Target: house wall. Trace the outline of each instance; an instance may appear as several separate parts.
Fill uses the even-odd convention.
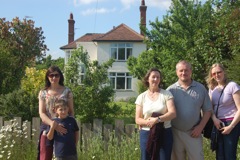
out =
[[[136,97],[138,94],[138,90],[137,85],[138,79],[136,78],[132,78],[132,90],[116,90],[115,100],[126,99],[132,97]],[[97,57],[99,62],[101,63],[111,58],[110,56],[111,44],[112,43],[106,42],[98,42]],[[126,61],[115,61],[112,66],[108,71],[111,72],[129,72]],[[133,56],[136,57],[138,57],[142,52],[146,50],[146,46],[144,43],[140,42],[133,42]],[[132,43],[132,42],[130,42],[128,43]]]
[[[89,56],[90,56],[91,61],[96,60],[97,60],[97,50],[98,48],[97,43],[91,42],[78,42],[77,44],[77,48],[80,48],[78,47],[83,46],[83,50],[85,51],[85,50],[87,51]]]
[[[110,59],[111,57],[110,58],[111,43],[109,42],[97,42],[99,43],[93,42],[78,42],[77,45],[77,47],[83,46],[84,52],[85,50],[88,52],[91,61],[96,60],[98,60],[99,63],[102,63]],[[138,94],[138,86],[137,88],[138,79],[136,78],[132,78],[132,90],[116,90],[115,98],[116,100],[127,99],[131,97],[136,97]],[[111,72],[129,72],[126,61],[115,61],[112,66],[108,71]],[[146,50],[146,46],[144,43],[140,42],[131,42],[129,43],[133,43],[133,55],[134,57],[138,57],[142,52]]]

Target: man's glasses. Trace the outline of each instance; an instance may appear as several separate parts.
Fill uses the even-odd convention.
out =
[[[61,76],[58,74],[49,74],[48,77],[53,78],[53,77],[58,78]]]
[[[222,73],[224,71],[220,71],[212,73],[212,76],[215,76]]]

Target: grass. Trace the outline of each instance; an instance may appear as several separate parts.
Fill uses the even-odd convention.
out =
[[[98,135],[93,136],[84,141],[78,145],[78,155],[79,159],[90,160],[94,159],[95,160],[139,160],[140,158],[139,140],[139,136],[138,132],[129,137],[127,136],[123,136],[119,138],[115,137],[114,133],[111,133],[108,141],[103,140],[102,136]],[[31,160],[36,159],[37,153],[37,148],[36,143],[33,143],[33,141],[28,139],[26,131],[25,122],[20,128],[14,120],[11,125],[3,126],[0,132],[0,160],[14,160],[18,159]],[[209,149],[210,144],[209,140],[204,138],[203,145],[204,143],[204,155],[206,160],[215,160],[215,152],[213,152]],[[237,154],[237,159],[240,159],[240,153]],[[240,143],[238,146],[238,150],[240,150]]]

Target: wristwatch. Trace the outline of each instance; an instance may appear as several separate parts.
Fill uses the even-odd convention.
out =
[[[158,121],[157,119],[158,123],[162,122],[159,116],[158,117]]]

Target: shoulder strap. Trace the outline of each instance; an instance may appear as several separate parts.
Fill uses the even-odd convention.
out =
[[[224,90],[227,85],[225,85],[220,94],[218,101],[216,112],[215,114],[217,118],[218,113],[219,103],[220,103],[220,99]]]

